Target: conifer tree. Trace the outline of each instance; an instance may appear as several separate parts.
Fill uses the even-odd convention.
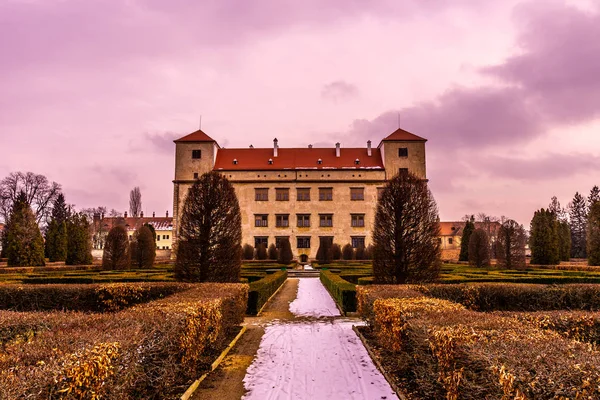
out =
[[[243,259],[246,260],[252,260],[254,257],[254,248],[249,244],[245,244],[242,249]]]
[[[117,225],[110,230],[106,238],[103,252],[102,267],[106,270],[122,270],[130,268],[129,240],[127,231],[124,226]]]
[[[131,264],[133,268],[152,268],[156,255],[155,235],[152,232],[149,227],[144,225],[135,232],[133,239],[130,245],[130,250]]]
[[[355,249],[355,256],[356,260],[365,260],[365,247],[361,246],[360,246]]]
[[[67,256],[65,262],[66,265],[87,265],[92,264],[93,259],[91,254],[92,242],[90,224],[87,217],[82,213],[78,213],[71,215],[66,224],[68,237],[67,244]]]
[[[558,220],[558,229],[559,251],[559,255],[560,261],[569,261],[571,256],[571,234],[570,227],[568,221],[562,220]]]
[[[591,190],[587,200],[588,204],[588,210],[591,210],[592,206],[597,202],[600,201],[600,189],[599,187],[595,185]]]
[[[586,200],[578,191],[569,205],[569,209],[571,236],[571,256],[575,258],[587,258],[587,253],[586,249],[587,245],[586,233],[587,229],[587,207]]]
[[[268,253],[266,245],[264,243],[260,243],[256,248],[256,252],[255,257],[257,260],[266,260],[268,257]]]
[[[531,264],[554,265],[558,264],[560,260],[558,226],[558,222],[555,214],[548,210],[542,208],[534,213],[530,228],[530,246],[532,254]]]
[[[177,256],[175,267],[175,275],[177,279],[195,282],[239,282],[241,267],[241,214],[238,200],[234,189],[230,182],[222,174],[215,172],[204,173],[189,189],[183,208],[179,230]]]
[[[379,283],[391,283],[400,284],[435,280],[439,276],[440,266],[440,244],[438,239],[440,232],[439,219],[437,206],[425,180],[421,179],[411,173],[402,173],[396,175],[387,183],[382,192],[377,204],[373,236],[374,249],[373,258],[373,270],[375,281]]]
[[[485,267],[490,265],[490,245],[489,241],[488,236],[485,230],[481,229],[475,229],[470,236],[469,241],[469,264],[478,267]]]
[[[332,249],[332,259],[335,260],[340,260],[342,257],[342,250],[339,244],[335,243],[334,242]]]
[[[333,253],[332,249],[333,243],[330,237],[320,237],[320,245],[317,252],[317,260],[320,265],[325,265],[331,263]]]
[[[20,192],[13,205],[6,229],[6,244],[7,266],[45,266],[44,253],[44,242],[34,214],[28,202],[24,192]]]
[[[65,261],[67,256],[68,235],[67,234],[67,222],[70,214],[68,206],[66,204],[64,195],[60,193],[53,205],[49,223],[46,232],[45,249],[46,257],[52,262]]]
[[[600,202],[597,201],[592,203],[589,215],[587,235],[588,265],[592,266],[600,266]]]
[[[283,238],[280,242],[280,248],[278,254],[278,262],[281,264],[287,265],[291,263],[293,259],[293,254],[290,242],[288,238]]]
[[[469,243],[470,237],[472,233],[475,229],[475,225],[474,223],[475,219],[473,215],[466,221],[463,231],[461,239],[461,248],[459,257],[459,261],[469,261]]]
[[[342,254],[343,260],[350,260],[354,259],[354,250],[350,244],[346,244],[343,248],[342,250]]]

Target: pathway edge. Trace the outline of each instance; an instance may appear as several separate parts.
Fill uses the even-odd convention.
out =
[[[278,288],[269,298],[263,305],[258,312],[257,311],[256,317],[260,316],[263,310],[270,302],[274,297],[282,288],[286,283],[288,278],[286,276],[286,279]]]
[[[190,385],[186,391],[180,398],[182,400],[188,400],[191,396],[197,389],[202,381],[208,376],[208,374],[216,369],[241,337],[247,330],[247,326],[245,324],[240,331],[236,336],[230,343],[223,351],[220,355],[211,365],[211,369]]]
[[[407,400],[407,398],[400,389],[394,382],[386,371],[383,366],[376,357],[368,343],[366,339],[359,330],[357,326],[353,325],[352,328],[359,338],[363,344],[373,362],[377,368],[382,374],[388,383],[397,395],[400,400]]]

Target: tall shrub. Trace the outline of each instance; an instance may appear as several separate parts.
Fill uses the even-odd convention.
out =
[[[186,281],[239,282],[241,266],[241,239],[242,233],[240,208],[234,188],[224,176],[216,172],[210,172],[202,175],[192,186],[189,190],[183,208],[179,231],[177,257],[175,267],[175,275],[177,279]]]
[[[382,192],[377,204],[373,236],[374,249],[373,260],[373,271],[376,283],[392,283],[401,284],[411,282],[429,281],[434,280],[439,276],[440,266],[440,244],[438,240],[440,232],[438,210],[434,198],[428,188],[426,180],[421,179],[411,173],[399,173],[387,183]]]
[[[153,266],[156,255],[155,235],[152,232],[147,226],[143,226],[135,232],[130,250],[131,260],[131,264],[133,268],[150,268]]]
[[[244,260],[252,260],[254,257],[254,248],[249,244],[245,244],[242,249],[242,255]]]
[[[279,252],[275,245],[275,244],[272,243],[268,248],[267,252],[269,261],[270,260],[277,260],[278,258]]]
[[[587,222],[587,207],[586,200],[578,191],[569,205],[569,220],[571,232],[571,256],[575,258],[587,258],[586,250],[587,238],[586,240]]]
[[[342,250],[342,256],[344,260],[350,260],[354,259],[354,250],[350,244],[345,244]]]
[[[324,265],[331,263],[332,259],[333,251],[332,247],[333,245],[332,238],[328,237],[320,237],[320,244],[317,253],[317,260],[319,264]]]
[[[24,192],[21,192],[14,203],[8,222],[6,230],[6,248],[7,262],[8,266],[41,266],[45,265],[44,254],[44,242],[33,212],[28,202]]]
[[[592,204],[589,215],[588,222],[587,238],[588,242],[587,246],[588,256],[588,262],[590,266],[600,266],[600,202],[597,201]]]
[[[47,227],[45,247],[45,252],[50,262],[65,261],[67,256],[68,246],[67,226],[65,222],[59,222],[55,220],[52,220]]]
[[[261,243],[256,247],[256,251],[255,258],[258,260],[265,260],[268,258],[268,254],[266,245],[262,243]]]
[[[531,264],[548,265],[553,265],[558,264],[560,260],[559,247],[558,222],[555,214],[548,210],[542,208],[534,213],[530,228],[530,247],[532,255]]]
[[[281,264],[287,265],[291,263],[293,259],[293,254],[290,242],[288,238],[283,238],[285,239],[281,239],[279,252],[278,257],[278,262]]]
[[[490,265],[490,245],[489,241],[488,236],[485,230],[481,229],[476,229],[470,234],[469,247],[469,264],[478,267],[484,267]]]
[[[365,248],[361,246],[359,247],[357,247],[355,251],[355,256],[356,260],[365,260]]]
[[[471,216],[466,222],[462,232],[461,243],[461,248],[459,256],[459,261],[469,261],[469,247],[470,237],[475,228],[474,220],[475,222],[474,216]]]
[[[85,265],[92,264],[93,259],[91,254],[92,242],[90,224],[86,216],[81,213],[77,213],[70,216],[67,222],[67,233],[68,237],[67,244],[67,256],[65,262],[68,265]]]
[[[334,243],[332,247],[332,259],[335,260],[340,260],[342,257],[342,250],[339,244],[335,243]]]
[[[107,235],[103,252],[102,267],[107,270],[117,270],[128,269],[130,265],[129,240],[127,231],[124,227],[119,225],[112,228]]]

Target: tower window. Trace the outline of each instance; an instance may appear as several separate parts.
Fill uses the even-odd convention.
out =
[[[319,188],[319,200],[322,201],[332,201],[333,195],[333,189],[331,188]]]
[[[401,157],[408,157],[408,148],[399,148],[398,151],[398,156]]]
[[[268,188],[255,188],[255,201],[268,201]]]
[[[300,201],[310,201],[310,188],[298,188],[297,191],[297,200]]]
[[[364,188],[350,188],[351,200],[354,201],[364,201]]]
[[[198,150],[192,150],[192,159],[200,159],[201,157],[201,150],[197,149]]]
[[[276,201],[289,201],[289,188],[276,188]]]

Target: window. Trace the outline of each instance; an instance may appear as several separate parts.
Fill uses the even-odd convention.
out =
[[[354,248],[364,248],[365,246],[365,237],[352,237],[351,239],[353,249]]]
[[[310,188],[298,188],[297,191],[297,200],[300,201],[310,201]]]
[[[262,237],[254,237],[255,241],[255,247],[256,249],[260,244],[264,245],[266,248],[268,244],[268,237],[264,237],[260,236]]]
[[[453,244],[453,238],[449,238],[448,241],[448,242],[450,245]]]
[[[358,200],[364,201],[364,188],[350,188],[351,200],[356,201],[360,201]]]
[[[408,148],[400,148],[399,147],[398,152],[399,157],[408,157]]]
[[[364,214],[352,214],[351,217],[351,226],[354,227],[365,227]]]
[[[198,173],[196,172],[193,174],[194,178],[194,179],[198,179]]]
[[[288,227],[289,225],[289,214],[277,214],[276,217],[276,227]]]
[[[156,235],[156,240],[159,241],[160,241],[160,235]]]
[[[301,249],[302,248],[308,248],[312,247],[310,245],[311,238],[309,237],[297,237],[297,248]]]
[[[332,219],[333,215],[331,214],[319,214],[320,220],[320,227],[331,227],[333,226]]]
[[[283,241],[288,240],[289,240],[289,237],[285,236],[287,237],[276,237],[275,240],[275,244],[277,249],[281,248],[282,244]]]
[[[319,188],[319,201],[332,201],[333,195],[333,189],[331,188]]]
[[[408,168],[399,168],[399,174],[404,174],[408,173]]]
[[[276,201],[289,201],[289,188],[277,188],[276,191]]]
[[[201,157],[201,150],[192,150],[192,159],[200,159]]]
[[[384,188],[382,187],[378,187],[377,190],[377,200],[379,201],[381,198]]]
[[[255,188],[255,201],[268,201],[268,188]]]
[[[297,226],[300,227],[310,227],[310,214],[297,214]]]
[[[256,214],[255,217],[255,227],[267,227],[268,225],[268,215],[266,214]]]

